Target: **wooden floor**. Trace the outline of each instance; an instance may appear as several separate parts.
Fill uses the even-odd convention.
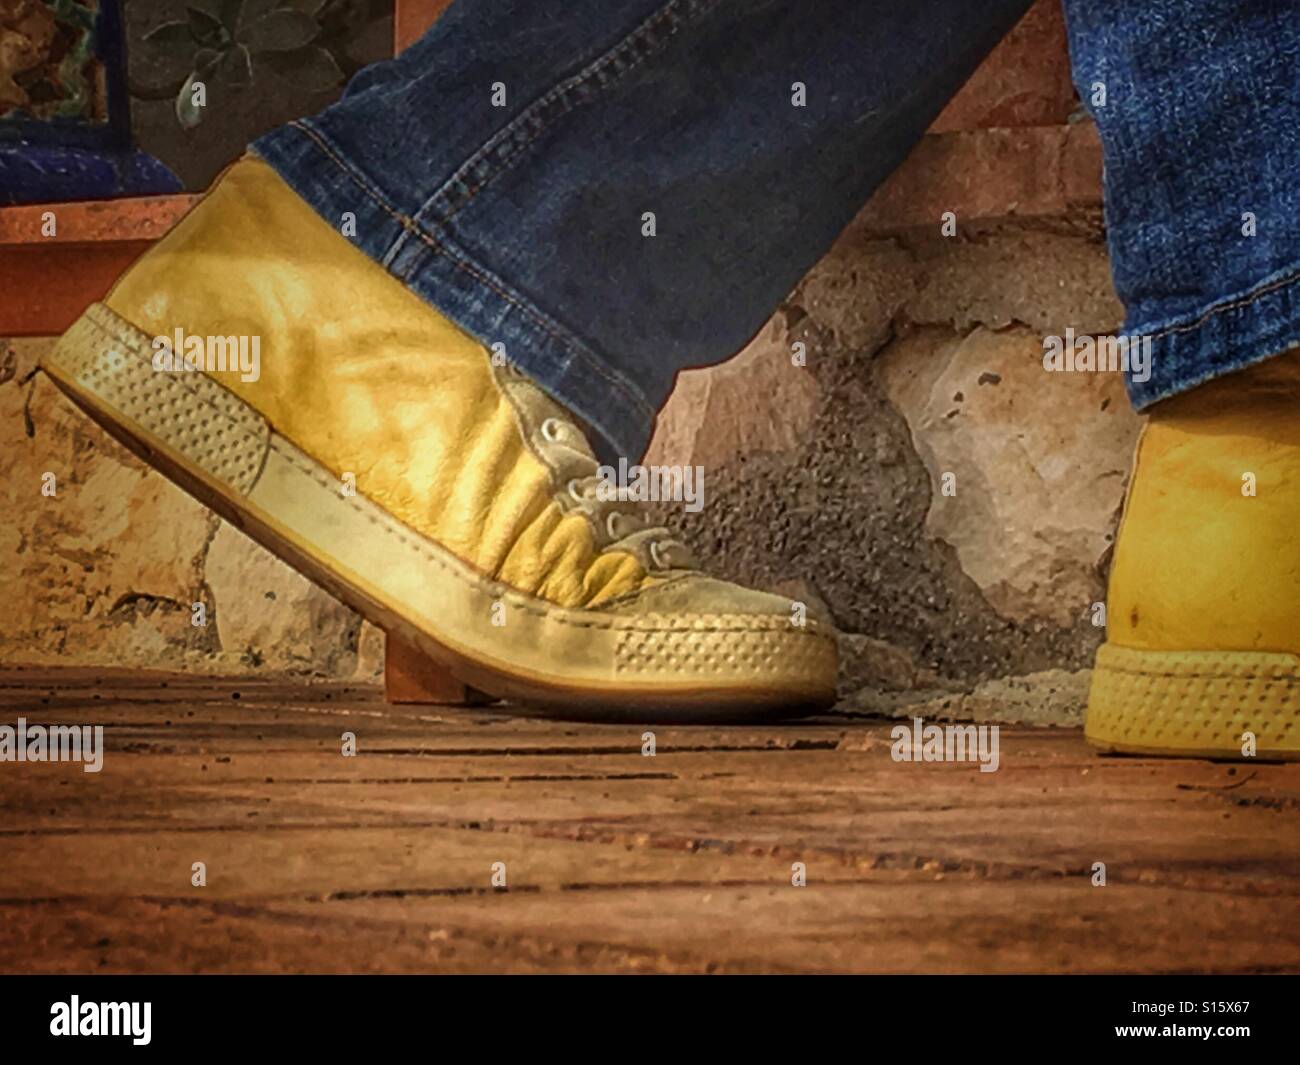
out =
[[[657,755],[642,756],[642,728],[567,724],[429,707],[387,707],[377,689],[207,680],[147,674],[31,671],[0,673],[0,723],[104,724],[107,750],[102,773],[86,774],[77,764],[0,764],[0,972],[345,971],[537,972],[1300,971],[1300,767],[1098,758],[1075,730],[1002,730],[1000,771],[982,775],[974,765],[894,763],[886,722],[842,718],[767,727],[656,728]],[[358,756],[341,756],[342,733],[356,733]],[[207,886],[191,885],[193,863],[206,863]],[[806,866],[807,886],[791,886],[793,863]],[[1095,862],[1105,863],[1107,886],[1092,886]],[[494,863],[504,863],[506,889],[492,886]]]

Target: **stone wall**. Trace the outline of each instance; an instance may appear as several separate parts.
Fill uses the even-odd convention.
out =
[[[1093,624],[1093,605],[1104,598],[1106,568],[1138,425],[1117,374],[1050,374],[1042,366],[1043,337],[1072,327],[1077,333],[1107,333],[1123,316],[1111,288],[1100,223],[1092,211],[1052,220],[990,222],[945,239],[936,227],[881,237],[860,226],[849,232],[798,288],[746,351],[725,366],[683,374],[652,446],[650,461],[704,465],[707,505],[696,516],[666,512],[713,568],[729,577],[824,603],[843,632],[843,707],[893,712],[927,702],[932,712],[1029,720],[1077,718],[1086,688],[1086,668],[1103,632]],[[807,366],[793,366],[792,353],[801,342]]]
[[[12,340],[0,346],[0,454],[6,456],[0,486],[0,558],[0,664],[96,664],[223,672],[249,671],[376,679],[382,666],[382,634],[148,468],[76,409],[43,374],[33,372],[39,352],[52,340]],[[47,473],[53,475],[53,496],[42,495]]]

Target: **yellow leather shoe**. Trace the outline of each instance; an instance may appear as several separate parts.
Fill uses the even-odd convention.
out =
[[[1097,655],[1085,726],[1088,741],[1103,749],[1125,753],[1225,758],[1300,759],[1300,350],[1198,387],[1157,406],[1141,436],[1110,575],[1107,639]]]
[[[649,528],[635,503],[597,499],[597,463],[585,438],[560,405],[405,288],[321,219],[262,162],[247,158],[228,170],[209,195],[67,332],[44,367],[60,387],[109,431],[200,500],[378,625],[443,665],[455,679],[493,696],[589,716],[715,720],[823,708],[834,701],[837,657],[829,624],[800,614],[789,601],[703,576],[664,528]]]

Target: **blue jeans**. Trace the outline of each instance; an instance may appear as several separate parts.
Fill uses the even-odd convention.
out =
[[[413,291],[488,345],[503,344],[506,356],[601,434],[604,454],[640,457],[679,370],[722,361],[743,346],[901,160],[956,90],[1029,5],[1026,0],[589,0],[458,0],[421,40],[396,58],[361,71],[338,104],[262,137],[253,148],[333,226],[355,215],[355,243]],[[1138,408],[1300,344],[1300,21],[1291,0],[1066,0],[1076,85],[1099,125],[1104,146],[1108,231],[1117,290],[1127,306],[1126,332],[1153,338],[1151,377],[1129,387]]]

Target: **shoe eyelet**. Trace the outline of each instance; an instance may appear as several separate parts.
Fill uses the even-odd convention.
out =
[[[660,541],[651,541],[648,551],[653,567],[660,570],[666,570],[671,567],[664,560],[660,552]]]
[[[610,540],[615,541],[621,538],[617,528],[617,521],[621,518],[621,514],[616,511],[608,514],[606,520],[606,531]]]
[[[567,491],[569,495],[576,503],[581,504],[586,502],[585,497],[579,487],[579,480],[575,478],[569,481],[567,485]]]
[[[542,437],[549,442],[554,443],[559,439],[561,428],[560,422],[554,418],[547,418],[542,423],[540,428]]]

